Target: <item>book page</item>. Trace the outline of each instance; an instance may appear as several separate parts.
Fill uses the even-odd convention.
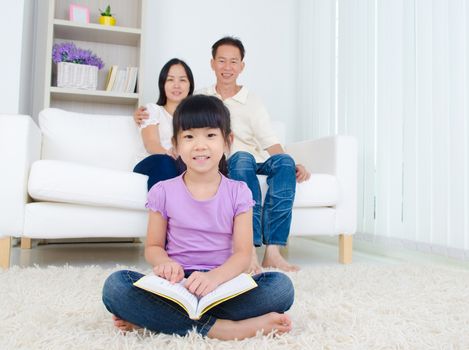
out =
[[[185,309],[191,318],[195,317],[198,302],[197,298],[184,287],[185,279],[177,283],[173,284],[165,279],[155,275],[149,275],[143,277],[133,284],[138,287],[158,295],[173,301]]]
[[[216,289],[200,299],[199,304],[197,308],[197,314],[200,318],[200,316],[211,308],[219,304],[224,301],[232,298],[238,295],[248,291],[258,286],[257,285],[250,275],[243,273],[233,279],[226,282],[217,287]]]

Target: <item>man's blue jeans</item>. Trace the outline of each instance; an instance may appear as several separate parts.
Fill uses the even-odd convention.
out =
[[[229,158],[228,163],[229,176],[232,179],[246,182],[252,193],[254,199],[256,203],[253,210],[253,220],[254,242],[255,246],[261,246],[261,244],[286,246],[291,224],[293,203],[295,195],[296,185],[296,169],[294,160],[288,154],[277,154],[270,157],[263,163],[256,163],[254,156],[247,152],[237,152]],[[268,187],[263,208],[261,204],[261,190],[256,174],[263,175],[267,175],[267,181]]]
[[[272,312],[282,313],[288,310],[294,302],[294,289],[291,281],[286,275],[278,272],[267,272],[252,276],[259,286],[252,290],[218,305],[205,313],[200,320],[191,320],[183,309],[176,303],[134,286],[133,283],[144,275],[137,272],[125,270],[121,270],[110,275],[104,283],[102,299],[108,311],[120,318],[136,325],[158,333],[175,334],[183,336],[193,329],[205,337],[217,319],[226,319],[235,321],[259,316]]]

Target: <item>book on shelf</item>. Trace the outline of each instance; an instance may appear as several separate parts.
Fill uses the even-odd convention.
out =
[[[236,277],[220,285],[214,290],[203,297],[198,298],[184,287],[186,279],[174,284],[163,278],[153,275],[144,276],[134,283],[135,286],[170,300],[181,306],[187,313],[191,319],[198,320],[206,312],[215,306],[257,287],[257,284],[249,274],[243,273]]]
[[[114,83],[112,87],[112,91],[115,92],[124,92],[124,88],[126,76],[126,70],[122,69],[119,69],[117,72],[116,77]]]
[[[110,68],[106,79],[105,88],[106,91],[111,91],[115,81],[118,69],[118,65],[112,65],[111,68]]]
[[[108,91],[126,93],[131,93],[135,92],[137,80],[138,72],[138,67],[127,67],[124,69],[119,69],[118,65],[113,65],[110,70],[107,77],[105,86],[105,90]]]
[[[127,76],[126,81],[125,88],[124,92],[129,93],[134,93],[136,88],[137,77],[138,73],[138,67],[127,67]]]

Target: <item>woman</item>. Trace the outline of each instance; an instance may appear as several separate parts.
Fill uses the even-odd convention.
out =
[[[194,81],[192,72],[189,66],[183,61],[174,57],[166,63],[161,70],[158,81],[159,93],[159,98],[157,102],[148,104],[144,107],[138,109],[135,113],[137,114],[146,109],[150,117],[144,120],[140,125],[141,133],[145,150],[142,150],[141,161],[134,167],[134,172],[146,175],[148,176],[148,191],[157,182],[175,177],[182,173],[180,164],[176,161],[177,156],[172,147],[171,140],[173,135],[172,124],[172,116],[179,103],[186,97],[193,94],[194,88]]]

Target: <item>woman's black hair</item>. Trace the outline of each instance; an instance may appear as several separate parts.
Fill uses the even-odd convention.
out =
[[[215,96],[197,95],[193,95],[186,98],[178,105],[174,113],[173,120],[173,127],[174,133],[173,138],[173,142],[177,147],[177,135],[182,131],[198,128],[215,128],[220,129],[224,140],[229,147],[231,145],[230,138],[231,131],[230,112],[221,100]],[[219,170],[223,175],[228,176],[228,169],[225,154],[219,162]]]
[[[169,72],[170,68],[174,65],[178,65],[178,64],[182,65],[185,71],[189,81],[190,86],[188,96],[192,95],[195,87],[193,75],[191,70],[189,66],[183,61],[177,58],[173,58],[166,63],[162,68],[160,72],[158,80],[159,96],[158,100],[156,103],[157,105],[164,106],[167,102],[167,98],[165,90],[165,85]]]

